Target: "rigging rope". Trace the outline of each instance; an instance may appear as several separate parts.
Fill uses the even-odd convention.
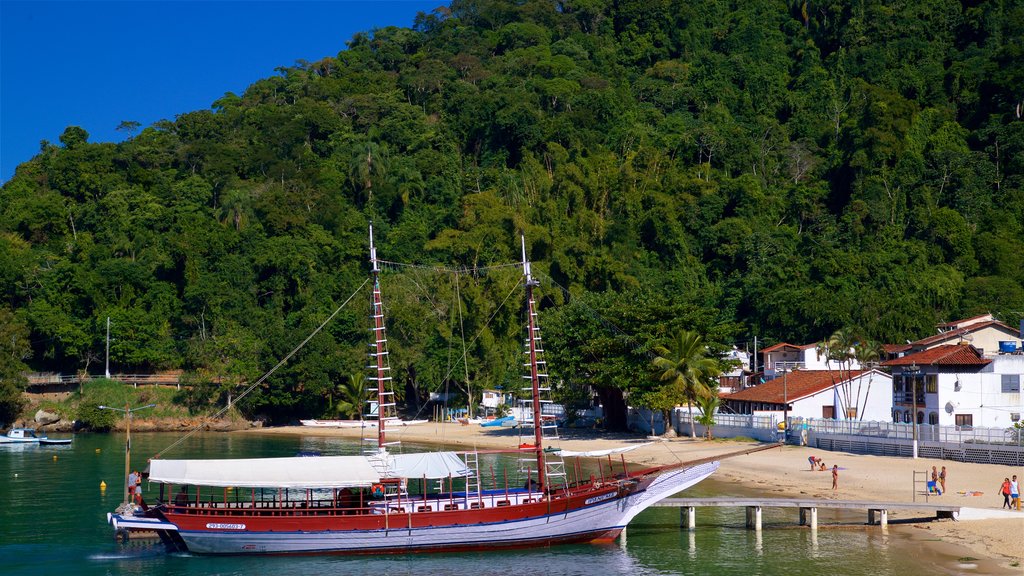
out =
[[[261,384],[281,367],[327,325],[369,282],[368,277],[343,303],[297,346],[272,368],[248,387],[234,399],[236,403]],[[199,424],[190,431],[169,446],[154,455],[153,459],[158,458],[186,440],[199,431],[203,425]],[[213,420],[219,418],[231,408],[227,405],[212,416]]]

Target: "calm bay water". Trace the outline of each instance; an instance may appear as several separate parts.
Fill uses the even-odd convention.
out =
[[[647,575],[692,574],[782,574],[793,576],[840,573],[879,576],[926,572],[948,574],[957,572],[955,558],[932,556],[922,561],[920,545],[900,534],[861,527],[866,514],[839,516],[822,510],[819,521],[849,523],[847,527],[820,529],[816,535],[805,529],[789,529],[795,522],[795,511],[764,510],[765,529],[760,536],[744,528],[744,513],[738,509],[698,509],[696,532],[679,529],[679,511],[671,508],[653,508],[639,515],[628,527],[624,544],[566,546],[524,551],[367,557],[198,557],[166,554],[158,543],[117,544],[104,516],[121,502],[124,464],[124,436],[120,434],[78,435],[71,447],[0,446],[0,575],[224,575],[273,574],[279,576],[330,574],[420,575],[445,574],[506,576],[511,573],[591,576],[609,574]],[[164,456],[168,458],[208,458],[293,456],[299,451],[318,451],[325,455],[356,453],[358,447],[339,439],[266,436],[255,434],[208,434],[195,436]],[[146,459],[178,439],[177,434],[134,434],[132,440],[133,466],[142,469]],[[683,494],[693,497],[743,493],[732,486],[710,479]],[[99,487],[102,479],[109,486],[104,494]]]

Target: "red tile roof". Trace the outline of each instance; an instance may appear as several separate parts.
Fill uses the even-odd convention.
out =
[[[830,388],[837,383],[845,381],[846,375],[853,379],[869,371],[855,370],[849,372],[834,370],[797,370],[787,374],[784,381],[783,377],[778,377],[765,383],[745,389],[725,397],[726,400],[736,400],[782,404],[787,401],[791,403],[797,400]],[[884,374],[878,371],[879,376]]]
[[[963,335],[978,331],[990,327],[994,327],[1002,329],[1011,335],[1017,335],[1017,330],[1003,323],[996,320],[981,322],[969,325],[965,327],[951,330],[927,337],[912,343],[914,347],[928,346],[949,340],[956,339]]]
[[[793,348],[795,349],[798,348],[794,345],[783,342],[763,349],[760,352],[765,353],[773,352],[780,349],[785,348]]]
[[[764,353],[774,352],[775,351],[784,348],[791,348],[797,350],[805,350],[816,347],[817,343],[799,345],[795,345],[783,342],[763,349],[761,352]]]
[[[980,352],[971,345],[963,344],[944,344],[881,363],[882,366],[908,366],[914,364],[921,366],[983,366],[989,364],[992,360],[983,358]]]

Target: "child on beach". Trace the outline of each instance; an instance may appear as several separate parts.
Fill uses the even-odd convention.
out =
[[[838,484],[838,466],[834,465],[832,468],[832,488],[834,491],[837,490]]]
[[[942,495],[942,492],[939,487],[938,482],[939,478],[936,466],[932,466],[931,475],[931,479],[928,483],[927,487],[929,493],[937,493],[937,495]]]

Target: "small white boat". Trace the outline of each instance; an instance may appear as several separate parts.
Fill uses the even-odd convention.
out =
[[[312,427],[354,428],[376,428],[378,424],[373,420],[299,420],[303,426]],[[418,425],[428,422],[428,420],[411,420],[405,421],[397,419],[386,419],[388,427]]]
[[[49,439],[45,433],[37,433],[35,429],[31,428],[14,428],[8,431],[6,435],[0,437],[0,444],[36,444],[49,445],[70,444],[73,439]]]
[[[45,436],[39,439],[39,445],[68,445],[72,443],[72,438],[50,438]]]

